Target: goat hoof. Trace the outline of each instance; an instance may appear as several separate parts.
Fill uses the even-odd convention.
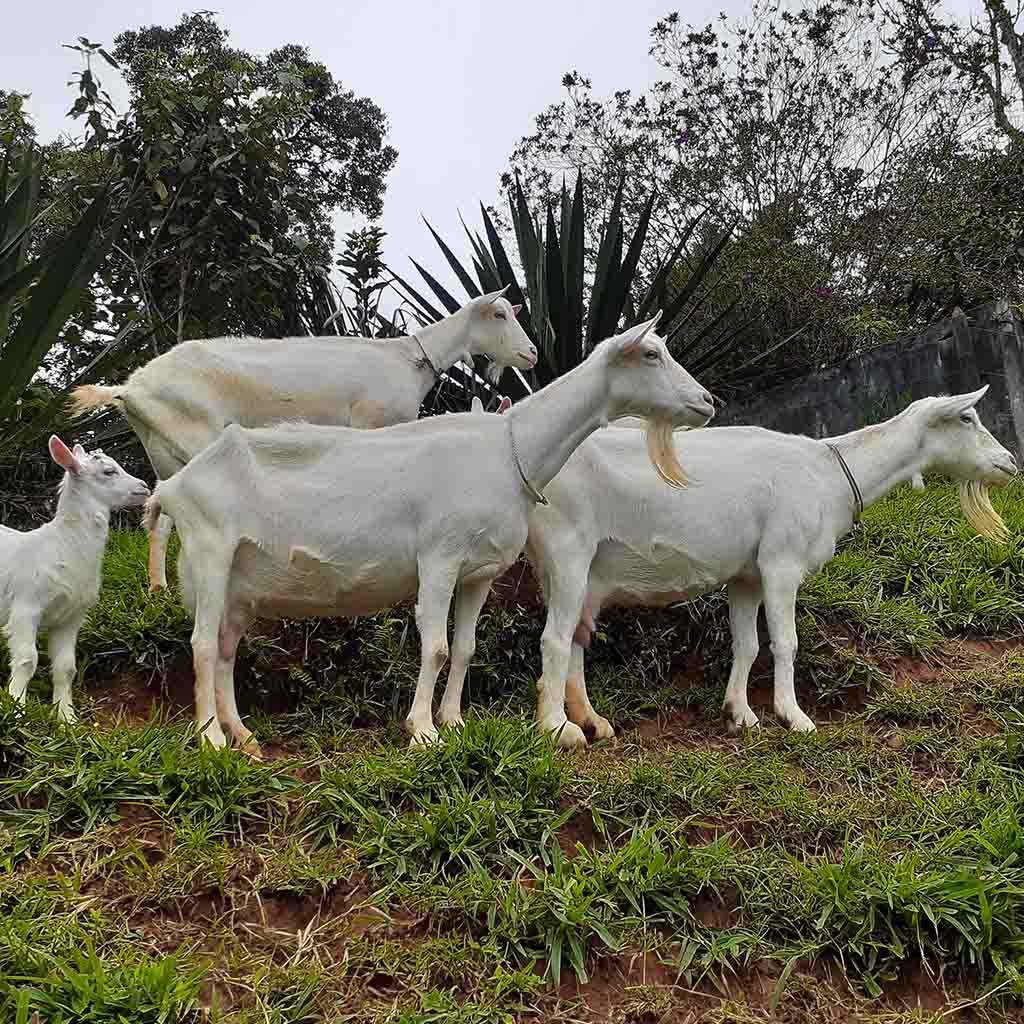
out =
[[[239,743],[239,750],[254,760],[261,761],[265,758],[258,742],[252,736]]]
[[[442,714],[440,717],[440,724],[441,724],[450,728],[459,729],[464,728],[465,723],[461,715],[447,717]]]
[[[439,736],[437,730],[432,727],[428,730],[418,730],[414,732],[408,748],[412,749],[423,746],[423,747],[432,745],[438,742]]]
[[[722,710],[726,717],[726,724],[727,732],[731,735],[735,735],[746,729],[759,727],[759,719],[750,708],[736,709],[727,706]]]
[[[161,583],[158,582],[149,584],[148,591],[150,595],[155,595],[160,593],[166,589],[166,583]]]
[[[586,736],[581,728],[564,717],[563,719],[552,722],[545,722],[540,724],[541,731],[552,734],[558,746],[563,749],[573,749],[587,746]]]
[[[78,720],[76,714],[72,708],[62,706],[58,706],[57,715],[59,721],[67,725],[75,725]]]
[[[816,731],[816,725],[807,715],[802,712],[784,718],[792,732],[808,733]]]
[[[227,740],[222,730],[219,727],[215,729],[208,728],[200,735],[200,743],[207,743],[212,747],[216,749],[221,749],[227,746]]]
[[[614,728],[608,720],[600,716],[595,716],[582,723],[582,727],[584,732],[591,741],[595,741],[607,739],[614,737],[615,733]]]

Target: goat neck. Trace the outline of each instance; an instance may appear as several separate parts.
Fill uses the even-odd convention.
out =
[[[410,338],[409,345],[414,362],[420,362],[425,353],[435,370],[439,373],[447,370],[459,360],[469,355],[469,317],[468,310],[462,309],[438,322],[419,329],[415,332],[415,338]],[[429,366],[424,366],[422,372],[429,381],[428,388],[434,384],[434,374]]]
[[[66,528],[67,535],[76,537],[78,545],[91,548],[93,544],[98,545],[101,549],[105,546],[109,530],[110,510],[108,506],[87,492],[78,482],[72,474],[67,473],[61,483],[56,513],[53,522]]]
[[[902,413],[887,421],[834,437],[824,439],[836,447],[849,467],[860,489],[865,508],[881,498],[898,485],[909,480],[927,468],[922,450],[922,426],[906,413]],[[838,464],[836,474],[844,489],[849,489]]]
[[[594,431],[608,424],[610,400],[606,366],[602,360],[591,357],[576,368],[511,408],[504,416],[513,432],[523,474],[534,488],[541,490],[555,477],[579,445]]]

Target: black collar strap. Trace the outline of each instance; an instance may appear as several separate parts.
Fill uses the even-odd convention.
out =
[[[835,445],[826,441],[826,446],[830,449],[837,460],[848,482],[852,492],[855,504],[853,521],[855,525],[859,522],[864,512],[864,504],[861,492],[854,476],[843,456]]]
[[[435,379],[439,379],[441,375],[432,362],[429,356],[428,356],[417,335],[414,332],[411,336],[416,343],[422,353],[423,359],[434,375]]]

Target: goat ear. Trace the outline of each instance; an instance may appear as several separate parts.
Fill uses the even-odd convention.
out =
[[[512,405],[511,399],[506,396],[502,396],[500,400],[497,412],[500,415],[508,411]]]
[[[628,329],[614,339],[613,348],[615,358],[625,358],[635,353],[637,348],[661,318],[661,310],[651,319]]]
[[[476,413],[481,413],[485,410],[483,404],[479,397],[474,396],[471,401],[471,412]]]
[[[77,475],[81,467],[77,457],[58,436],[51,435],[48,446],[51,457],[56,464],[68,472]]]
[[[937,409],[937,419],[949,419],[954,418],[975,407],[988,390],[990,385],[986,385],[974,392],[940,398],[940,404]]]
[[[512,310],[514,315],[518,316],[523,307],[523,304],[512,304]]]
[[[481,304],[494,303],[500,298],[502,298],[511,286],[510,284],[499,290],[489,293],[484,294],[480,299]]]
[[[72,451],[76,458],[76,459],[81,460],[86,458],[87,454],[84,448],[80,443],[76,443]]]

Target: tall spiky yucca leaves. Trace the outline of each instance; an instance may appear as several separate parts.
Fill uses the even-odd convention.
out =
[[[684,287],[670,291],[670,278],[702,218],[691,221],[640,297],[636,298],[640,263],[657,197],[651,193],[628,237],[622,210],[624,182],[620,183],[599,234],[601,240],[592,269],[586,267],[585,242],[588,213],[584,178],[580,173],[571,193],[564,183],[557,203],[548,206],[543,220],[532,213],[517,178],[508,198],[518,257],[518,274],[487,209],[481,205],[484,234],[465,228],[472,251],[472,274],[428,222],[427,226],[469,298],[510,285],[509,300],[522,304],[519,320],[541,355],[531,383],[541,387],[579,364],[594,345],[623,327],[645,320],[661,309],[665,337],[674,355],[694,373],[709,370],[741,341],[751,320],[733,329],[722,327],[735,302],[702,328],[694,328],[694,316],[711,289],[704,288],[700,299],[693,298],[709,278],[732,233],[732,224],[719,233],[687,276]],[[418,316],[430,323],[458,309],[462,303],[415,259],[413,263],[444,312],[402,278],[395,276]],[[506,376],[505,388],[520,398],[526,389]]]

